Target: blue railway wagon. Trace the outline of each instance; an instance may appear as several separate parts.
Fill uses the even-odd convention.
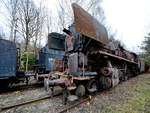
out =
[[[55,63],[56,59],[62,59],[64,54],[64,51],[51,49],[48,48],[48,45],[47,45],[41,49],[39,53],[39,68],[42,68],[44,72],[48,73],[47,72],[55,71],[56,69],[56,64]]]
[[[24,71],[21,71],[19,67],[20,67],[20,48],[17,47],[19,44],[14,43],[14,42],[2,39],[0,39],[0,90],[5,88],[9,86],[12,86],[12,84],[17,83],[21,82],[19,81],[24,81],[28,82],[28,80],[26,76],[25,75]]]
[[[65,35],[54,32],[50,33],[49,32],[48,39],[48,44],[46,44],[43,48],[39,49],[41,50],[37,49],[35,64],[35,69],[36,75],[39,74],[46,74],[52,71],[61,71],[63,67],[62,64],[63,66],[63,60],[65,49],[65,37],[66,37]]]
[[[17,62],[17,53],[16,44],[10,41],[5,40],[1,39],[0,40],[0,79],[2,79],[16,76]]]

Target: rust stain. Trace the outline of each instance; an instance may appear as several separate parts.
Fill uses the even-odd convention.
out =
[[[93,39],[102,43],[102,44],[109,45],[108,35],[106,30],[104,26],[101,24],[88,13],[78,5],[74,3],[72,5],[74,13],[74,15],[76,30],[77,32],[87,36]]]
[[[62,72],[63,70],[63,59],[59,58],[55,58],[55,62],[56,66],[55,64],[56,68],[56,71],[58,71]]]

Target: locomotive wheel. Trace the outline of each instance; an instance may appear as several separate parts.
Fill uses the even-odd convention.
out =
[[[77,88],[75,92],[76,95],[80,97],[84,96],[85,94],[85,88],[81,83]]]
[[[97,92],[99,90],[99,86],[97,81],[93,79],[89,81],[88,80],[87,89],[95,89]]]
[[[111,78],[102,76],[100,78],[100,84],[103,90],[104,88],[104,90],[108,89],[112,87],[112,83]]]

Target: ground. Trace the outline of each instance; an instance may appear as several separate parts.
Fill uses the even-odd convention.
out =
[[[107,91],[105,91],[95,96],[88,102],[86,102],[66,112],[77,113],[127,113],[150,113],[150,74],[142,74],[140,75],[120,84],[114,88],[111,89]],[[36,103],[19,107],[14,109],[14,108],[3,112],[10,113],[15,113],[13,112],[20,113],[44,113],[42,112],[48,113],[46,112],[52,113],[60,111],[61,109],[66,107],[67,105],[66,106],[62,105],[61,97],[57,97],[59,98],[55,98],[46,100]],[[18,103],[29,100],[33,98],[37,98],[43,96],[49,95],[50,92],[45,92],[43,88],[22,92],[15,92],[5,95],[6,94],[0,95],[0,107],[2,107],[13,104]],[[61,89],[57,88],[55,89],[58,94]]]
[[[116,87],[109,90],[108,92],[104,93],[101,94],[95,97],[92,101],[87,104],[82,104],[78,110],[79,111],[81,111],[93,113],[100,113],[98,112],[107,113],[150,113],[150,74],[142,74],[127,81],[121,84]],[[76,109],[75,111],[77,111]]]

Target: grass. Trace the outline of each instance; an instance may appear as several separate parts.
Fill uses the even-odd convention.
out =
[[[120,101],[121,102],[114,104],[116,105],[106,105],[103,111],[105,113],[150,113],[150,74],[147,74],[140,76],[136,84],[132,87],[127,88],[129,92],[130,93],[134,94],[127,99],[125,98],[127,97],[123,97]]]

